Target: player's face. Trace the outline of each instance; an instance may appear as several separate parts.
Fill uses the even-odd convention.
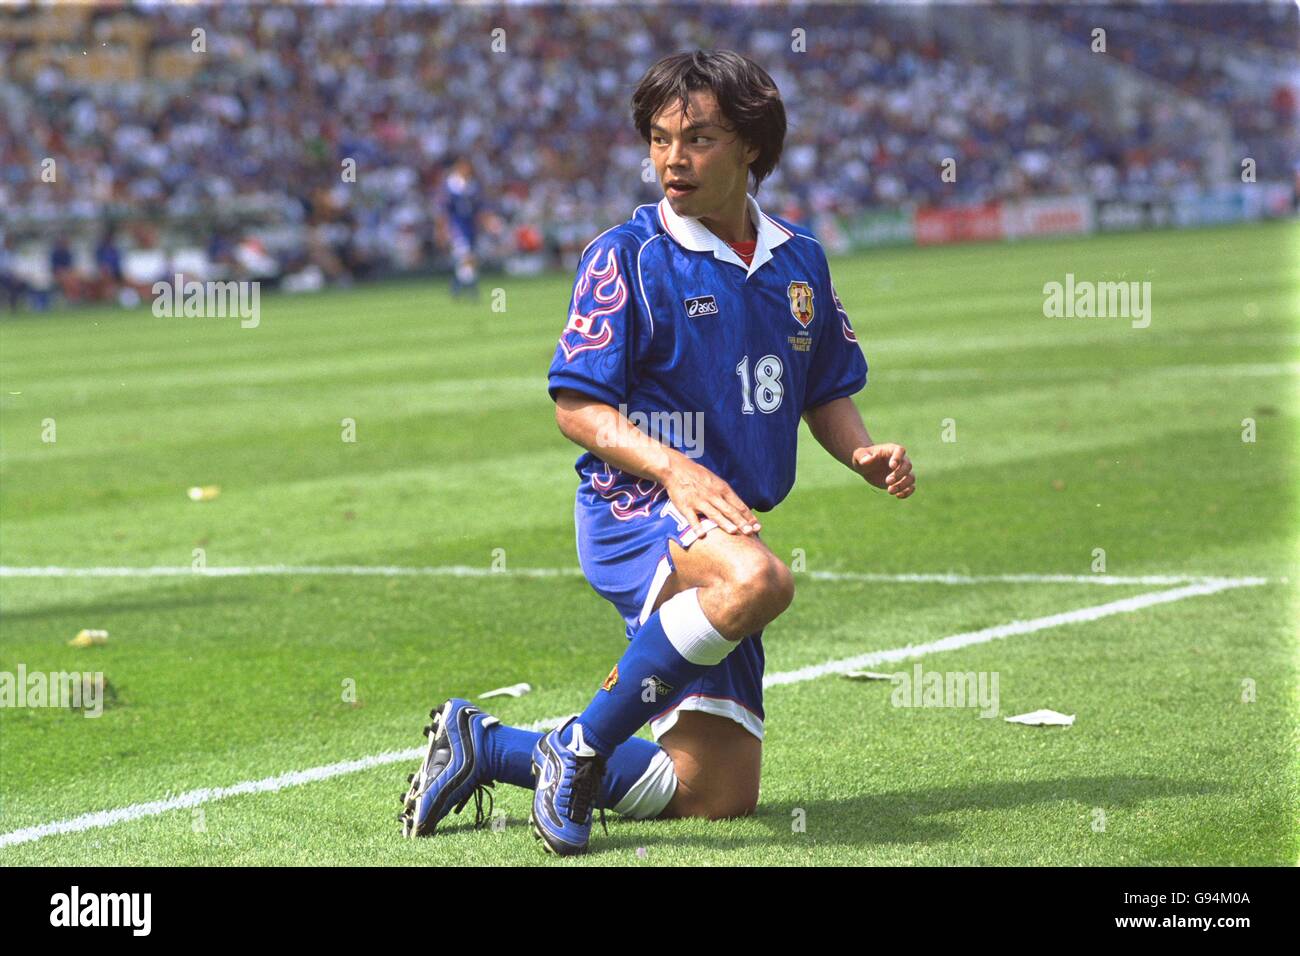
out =
[[[758,154],[757,148],[747,146],[725,120],[711,91],[694,91],[690,95],[688,112],[683,112],[679,103],[674,102],[651,120],[650,153],[659,181],[672,208],[678,215],[705,218],[721,217],[741,203],[746,192],[748,168]]]

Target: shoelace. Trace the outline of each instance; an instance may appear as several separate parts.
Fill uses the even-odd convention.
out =
[[[489,781],[476,786],[474,790],[466,796],[454,810],[457,815],[461,812],[471,799],[474,799],[476,807],[474,825],[476,829],[482,828],[490,818],[494,808],[493,783]],[[488,808],[485,814],[483,807],[483,798],[485,794],[488,799]]]
[[[577,759],[573,777],[570,819],[576,822],[588,819],[592,807],[596,802],[605,769],[605,760],[599,757]],[[603,831],[608,834],[603,804],[599,808],[599,817]]]

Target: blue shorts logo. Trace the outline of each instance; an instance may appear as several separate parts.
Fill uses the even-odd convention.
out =
[[[701,316],[718,314],[719,308],[713,295],[707,295],[684,300],[687,316],[692,318]]]

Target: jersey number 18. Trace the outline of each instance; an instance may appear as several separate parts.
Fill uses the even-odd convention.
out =
[[[756,405],[758,410],[766,414],[772,413],[780,406],[783,396],[783,387],[781,380],[783,366],[779,356],[770,354],[761,358],[754,364],[753,375],[754,387],[751,387],[751,379],[748,356],[744,356],[735,369],[741,380],[742,390],[742,413],[747,414],[754,414]]]

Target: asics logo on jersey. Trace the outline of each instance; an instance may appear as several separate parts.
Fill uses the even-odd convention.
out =
[[[715,297],[710,295],[687,298],[684,302],[687,316],[692,318],[701,316],[718,314],[719,310]]]

